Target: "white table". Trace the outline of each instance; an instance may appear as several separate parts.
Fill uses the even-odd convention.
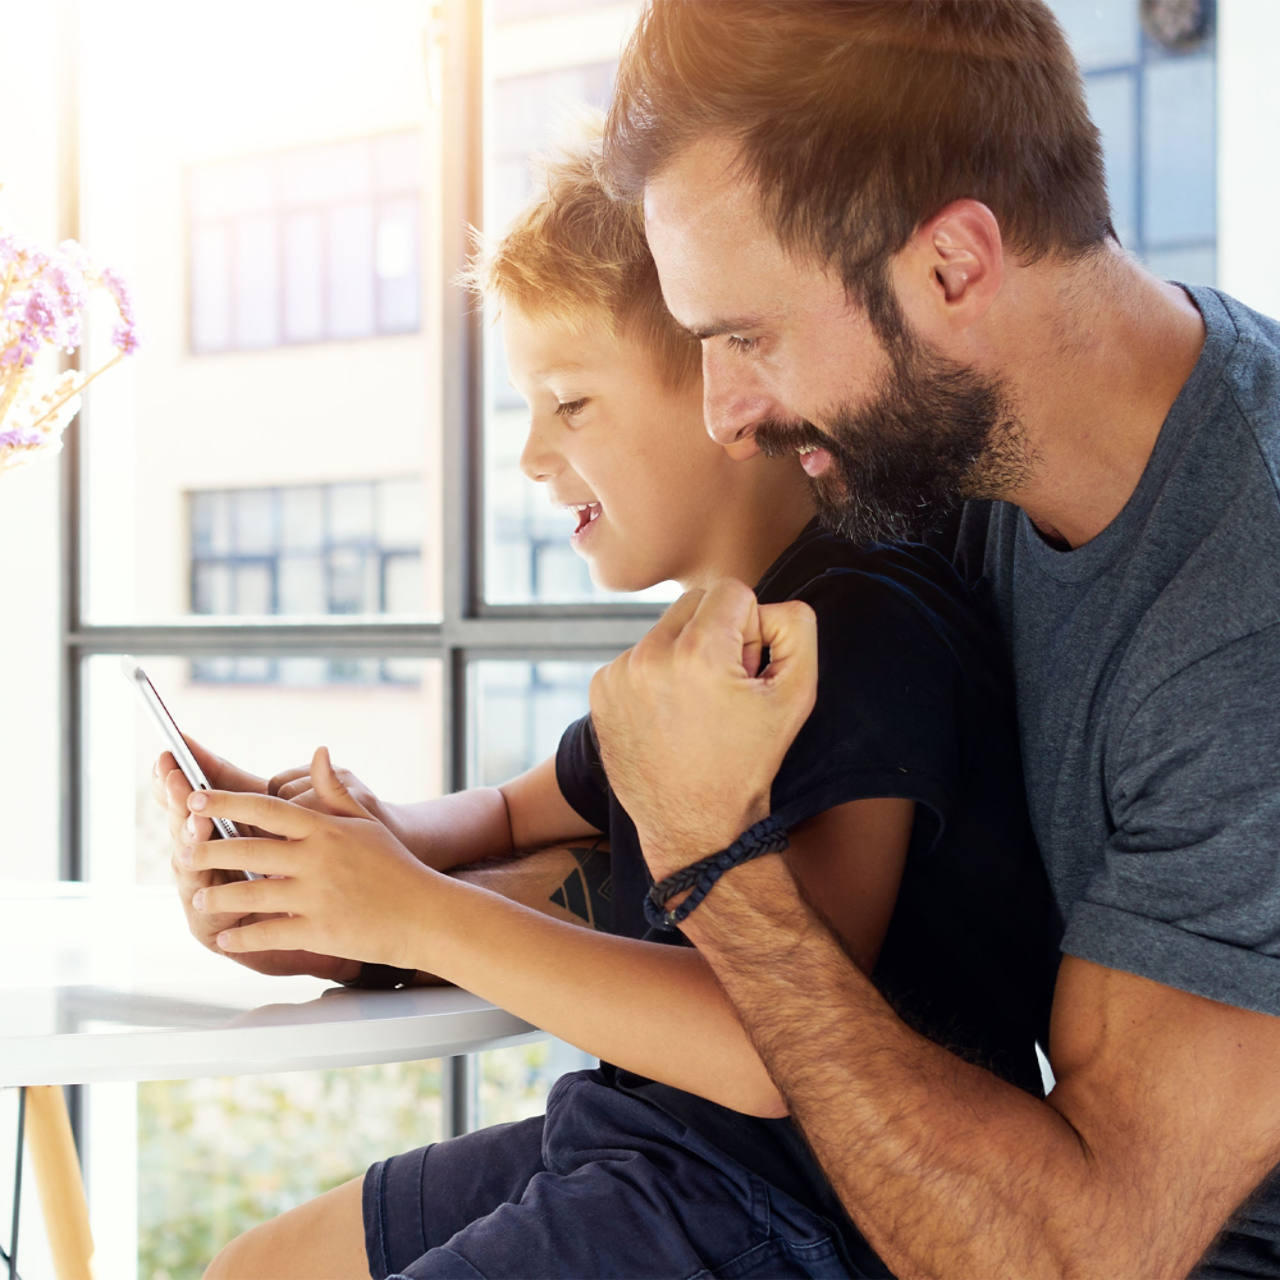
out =
[[[185,1078],[345,1066],[452,1056],[527,1039],[535,1032],[527,1023],[466,992],[450,987],[371,992],[348,990],[311,978],[274,978],[256,974],[201,947],[191,938],[174,890],[0,881],[0,1088]],[[65,1237],[54,1249],[69,1255],[62,1276],[88,1275],[87,1266],[73,1256],[87,1245],[91,1253],[74,1150],[69,1150],[60,1090],[30,1091],[44,1110],[31,1112],[33,1157],[39,1143],[51,1182],[48,1191],[36,1165],[50,1233]],[[50,1221],[50,1194],[73,1220],[69,1224]],[[72,1170],[76,1187],[65,1186]]]

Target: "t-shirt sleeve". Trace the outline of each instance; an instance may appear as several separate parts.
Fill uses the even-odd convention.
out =
[[[609,830],[609,788],[600,756],[597,738],[589,714],[570,724],[562,736],[557,750],[555,766],[557,783],[566,801],[593,829],[604,832]]]
[[[1223,1002],[1280,1016],[1280,712],[1280,635],[1274,627],[1228,644],[1182,671],[1145,697],[1123,730],[1116,748],[1117,763],[1106,772],[1114,829],[1101,866],[1068,916],[1064,951]]]
[[[904,797],[925,806],[935,820],[933,839],[941,832],[954,801],[958,751],[957,661],[939,620],[909,588],[874,574],[833,570],[814,580],[797,595],[813,607],[817,616],[819,673],[815,707],[784,759],[772,789],[772,811],[789,829],[824,811],[858,798]]]

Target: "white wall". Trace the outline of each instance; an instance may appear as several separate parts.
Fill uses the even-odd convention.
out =
[[[0,474],[0,823],[0,877],[43,878],[57,875],[59,789],[58,626],[60,556],[57,499],[58,458],[46,456],[18,471]],[[8,59],[0,83],[0,117],[9,122],[0,156],[0,227],[50,246],[57,243],[55,51],[54,6],[28,5],[6,10],[4,44],[22,54]]]
[[[1280,76],[1275,71],[1280,42],[1280,4],[1274,0],[1218,0],[1219,183],[1219,283],[1222,288],[1262,312],[1280,317]]]

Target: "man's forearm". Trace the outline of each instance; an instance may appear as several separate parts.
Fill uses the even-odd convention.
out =
[[[1077,1132],[1058,1110],[962,1060],[907,1028],[846,956],[800,895],[780,858],[768,856],[725,875],[683,928],[710,963],[849,1214],[889,1267],[901,1276],[1173,1275],[1187,1270],[1195,1256],[1160,1259],[1160,1244],[1144,1239],[1142,1214],[1109,1187]]]
[[[556,918],[593,928],[608,926],[612,911],[608,846],[601,837],[593,841],[573,842],[456,868],[452,875]]]

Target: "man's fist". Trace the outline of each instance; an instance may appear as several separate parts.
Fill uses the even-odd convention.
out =
[[[650,870],[656,879],[729,844],[746,828],[769,812],[771,783],[788,748],[813,708],[816,690],[817,656],[816,620],[810,606],[797,601],[761,606],[745,584],[726,578],[708,590],[686,592],[637,645],[597,672],[590,687],[592,716],[610,786],[637,826]]]

